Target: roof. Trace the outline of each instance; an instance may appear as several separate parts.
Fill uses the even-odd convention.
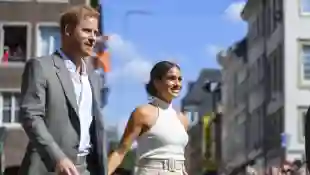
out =
[[[243,20],[248,20],[249,15],[252,13],[253,13],[253,8],[257,9],[257,5],[260,3],[262,3],[262,0],[247,0],[247,1],[242,11],[241,12],[240,16],[241,16]]]
[[[230,66],[228,62],[228,65],[226,60],[227,60],[231,59],[233,54],[233,58],[236,59],[234,58],[242,59],[242,60],[245,64],[248,60],[247,59],[247,37],[245,37],[240,40],[236,42],[229,47],[225,50],[220,51],[217,55],[217,57],[218,63],[224,67],[226,66],[224,65]]]
[[[219,69],[206,68],[202,70],[201,71],[198,78],[195,82],[191,82],[190,85],[191,86],[188,90],[187,94],[185,96],[182,100],[182,104],[183,106],[187,104],[199,104],[201,101],[208,93],[203,90],[203,86],[205,85],[206,81],[221,81],[221,73]]]

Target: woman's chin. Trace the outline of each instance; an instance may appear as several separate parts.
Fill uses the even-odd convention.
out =
[[[172,91],[171,94],[173,97],[178,97],[180,93],[180,91]]]

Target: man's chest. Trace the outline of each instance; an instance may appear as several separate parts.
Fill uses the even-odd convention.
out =
[[[84,75],[84,76],[77,77],[71,76],[72,81],[74,90],[74,95],[75,93],[76,100],[78,107],[79,118],[81,122],[88,125],[91,123],[92,119],[92,114],[93,98],[92,89],[90,83],[88,79],[88,76]]]

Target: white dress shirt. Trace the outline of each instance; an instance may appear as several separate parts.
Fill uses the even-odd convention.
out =
[[[93,120],[92,115],[92,91],[88,77],[87,71],[86,68],[86,63],[82,59],[81,72],[82,73],[76,72],[76,67],[74,63],[60,50],[59,52],[64,60],[65,65],[69,71],[70,73],[74,88],[75,96],[76,96],[77,104],[79,108],[78,114],[80,123],[80,131],[79,154],[85,154],[89,153],[90,143],[90,135],[89,131],[92,120]]]

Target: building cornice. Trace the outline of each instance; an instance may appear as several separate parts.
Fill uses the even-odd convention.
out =
[[[256,10],[254,9],[258,9],[257,6],[261,1],[262,0],[248,0],[245,5],[241,13],[241,18],[246,21],[247,21],[252,14],[255,13]]]
[[[230,54],[229,55],[228,50],[223,50],[219,52],[216,57],[217,58],[217,62],[223,67],[225,67],[225,66],[227,63],[229,58],[228,58]]]

